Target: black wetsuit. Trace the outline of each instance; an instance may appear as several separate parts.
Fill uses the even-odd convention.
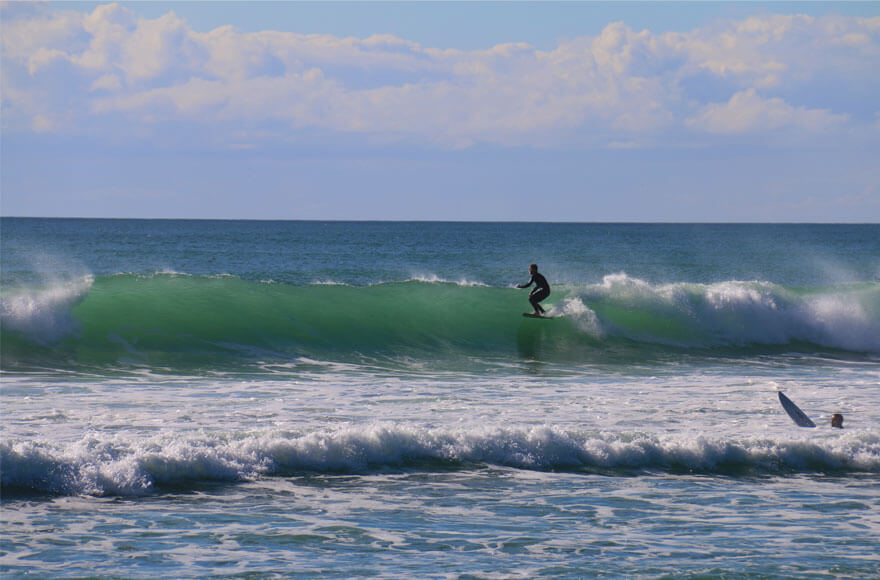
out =
[[[538,304],[550,295],[550,287],[545,277],[541,274],[536,272],[532,276],[530,280],[527,284],[521,285],[521,288],[526,288],[530,286],[534,283],[537,286],[530,292],[529,301],[536,312],[543,314],[546,311]]]

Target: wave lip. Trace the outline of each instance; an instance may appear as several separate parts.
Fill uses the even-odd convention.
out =
[[[122,274],[64,282],[39,289],[6,291],[1,301],[2,337],[7,346],[2,353],[4,366],[56,368],[59,364],[100,368],[140,365],[172,369],[251,367],[256,361],[304,358],[344,363],[414,361],[456,365],[465,360],[539,360],[589,363],[602,355],[603,347],[624,345],[621,350],[643,359],[646,346],[682,349],[746,348],[749,357],[761,346],[792,345],[796,349],[829,349],[872,354],[880,353],[880,284],[870,283],[813,289],[787,288],[765,282],[682,283],[655,285],[623,274],[607,275],[601,284],[575,286],[557,285],[546,305],[556,320],[546,322],[524,321],[520,315],[527,306],[525,292],[468,281],[451,282],[434,277],[366,286],[324,283],[299,286],[254,282],[231,276],[195,276],[159,273],[149,276]]]
[[[718,474],[786,474],[807,472],[880,473],[880,437],[870,432],[852,432],[825,439],[759,439],[726,440],[702,436],[657,437],[640,434],[599,435],[550,426],[523,428],[485,428],[466,430],[425,429],[391,424],[377,424],[295,435],[279,433],[224,436],[163,434],[144,440],[90,437],[64,446],[26,441],[0,443],[0,482],[3,493],[28,492],[63,495],[81,494],[134,496],[152,493],[162,487],[193,487],[208,482],[249,480],[260,477],[304,473],[367,473],[396,469],[470,469],[474,464],[543,471],[599,472],[611,475],[645,471]]]
[[[94,278],[90,275],[75,279],[52,282],[41,288],[18,289],[7,294],[0,301],[0,322],[2,326],[24,335],[40,345],[49,345],[57,342],[75,332],[80,327],[72,314],[73,308],[84,300],[94,283]]]
[[[415,275],[405,282],[418,282],[428,284],[451,284],[463,287],[482,287],[486,288],[491,287],[484,283],[463,278],[456,281],[442,278],[434,274],[428,275]]]
[[[867,283],[812,289],[787,288],[767,282],[729,281],[710,284],[680,283],[653,285],[622,273],[605,276],[602,283],[573,291],[566,301],[566,309],[573,312],[576,318],[585,319],[585,315],[576,311],[581,310],[594,319],[586,319],[586,326],[596,336],[618,336],[639,342],[656,343],[685,348],[723,346],[776,345],[800,342],[855,352],[880,353],[880,284]]]

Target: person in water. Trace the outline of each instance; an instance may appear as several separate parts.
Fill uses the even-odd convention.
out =
[[[843,428],[843,418],[842,414],[836,413],[831,416],[831,426],[835,428]]]
[[[535,287],[530,293],[529,300],[534,310],[534,314],[540,316],[544,314],[545,310],[538,304],[550,295],[550,288],[549,284],[544,276],[538,272],[538,268],[537,264],[530,264],[529,271],[531,277],[528,283],[515,285],[518,288],[526,288],[535,283]]]

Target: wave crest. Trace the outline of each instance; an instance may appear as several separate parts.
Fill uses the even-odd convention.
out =
[[[0,299],[0,321],[3,327],[21,333],[40,345],[48,345],[56,342],[76,331],[79,326],[72,314],[73,308],[85,299],[95,280],[90,274],[80,278],[49,283],[46,287],[18,289]]]
[[[733,345],[805,343],[858,352],[880,352],[880,284],[859,284],[817,289],[793,289],[766,282],[727,281],[711,284],[680,283],[655,285],[622,274],[606,275],[601,284],[574,290],[562,312],[568,313],[574,300],[589,306],[583,313],[571,312],[577,319],[586,321],[586,328],[600,336],[619,336],[641,342],[651,342],[684,347],[707,347]]]
[[[734,440],[681,436],[658,437],[639,434],[598,434],[567,430],[556,426],[446,430],[387,424],[375,424],[295,435],[279,433],[224,436],[201,436],[160,435],[144,440],[86,438],[63,446],[25,441],[0,443],[3,493],[25,491],[55,494],[144,495],[164,486],[196,486],[207,482],[248,480],[260,477],[304,473],[367,473],[392,469],[467,469],[474,465],[490,465],[529,470],[558,470],[626,475],[634,471],[689,472],[716,474],[781,474],[805,472],[857,472],[880,473],[880,437],[870,432],[850,432],[823,439],[750,439]]]
[[[524,291],[463,281],[455,283],[437,279],[358,286],[323,284],[300,286],[254,282],[228,276],[136,275],[119,274],[107,277],[87,278],[39,289],[6,293],[1,306],[3,340],[15,348],[3,349],[4,364],[85,364],[97,366],[133,364],[170,368],[215,367],[299,358],[350,363],[393,360],[442,361],[521,359],[575,362],[597,360],[603,345],[625,342],[624,350],[641,359],[645,345],[688,349],[747,348],[750,357],[760,345],[793,345],[793,349],[832,349],[863,353],[880,353],[880,284],[871,283],[809,289],[788,288],[765,282],[680,283],[657,285],[620,274],[606,276],[600,284],[581,286],[557,285],[546,304],[557,320],[538,322],[520,317],[528,302]]]

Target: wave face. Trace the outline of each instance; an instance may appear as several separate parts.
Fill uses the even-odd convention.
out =
[[[619,274],[604,277],[603,283],[575,293],[578,297],[563,303],[563,312],[567,308],[575,315],[584,310],[595,314],[597,332],[604,335],[621,336],[632,340],[688,347],[711,347],[729,345],[776,345],[799,342],[848,351],[880,353],[880,284],[854,284],[814,289],[806,288],[789,288],[766,282],[745,282],[733,281],[711,284],[677,284],[651,285],[643,281]]]
[[[133,496],[152,493],[163,487],[192,487],[211,482],[234,482],[269,476],[308,473],[368,473],[396,469],[471,469],[475,466],[497,466],[531,470],[621,474],[644,471],[744,475],[787,474],[801,472],[880,473],[880,438],[860,431],[827,440],[767,439],[720,440],[703,437],[656,437],[634,434],[601,435],[567,430],[558,427],[488,428],[469,430],[422,429],[388,424],[377,424],[297,435],[283,434],[184,437],[168,434],[141,440],[91,436],[63,446],[26,442],[0,442],[3,493],[27,493],[111,495]]]
[[[301,357],[337,361],[359,361],[365,358],[435,360],[486,357],[562,358],[575,361],[604,345],[660,346],[680,349],[751,348],[773,345],[800,346],[875,354],[880,352],[880,284],[859,284],[817,289],[788,288],[764,282],[654,285],[622,274],[607,276],[600,285],[557,286],[548,302],[556,319],[544,321],[523,319],[519,313],[527,309],[526,291],[431,279],[361,286],[325,283],[303,286],[248,281],[232,276],[209,277],[171,274],[117,275],[74,280],[35,290],[7,291],[2,301],[3,364],[8,369],[20,364],[67,365],[105,365],[128,364],[172,367],[210,365]]]

